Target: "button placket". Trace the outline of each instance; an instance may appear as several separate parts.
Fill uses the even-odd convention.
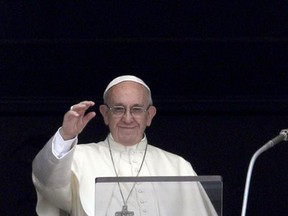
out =
[[[131,160],[132,171],[135,176],[138,174],[139,170],[139,166],[142,158],[138,156],[140,155],[138,154],[134,151],[131,151],[130,162]]]
[[[148,205],[147,194],[145,194],[145,187],[143,187],[143,184],[137,184],[136,188],[135,188],[137,192],[137,196],[138,204],[140,209],[141,215],[147,215],[148,211]]]

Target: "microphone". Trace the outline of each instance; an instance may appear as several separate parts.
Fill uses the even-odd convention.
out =
[[[249,190],[250,183],[253,167],[257,157],[265,151],[279,143],[283,141],[287,141],[288,139],[288,129],[285,129],[281,130],[280,134],[269,141],[256,151],[250,161],[246,179],[244,194],[243,199],[242,209],[241,216],[245,216],[246,214],[247,205]]]

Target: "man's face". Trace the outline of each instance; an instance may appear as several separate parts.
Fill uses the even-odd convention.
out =
[[[100,111],[104,118],[105,123],[109,126],[110,131],[115,141],[123,145],[133,145],[139,143],[143,137],[146,127],[150,125],[154,116],[156,113],[156,109],[153,105],[149,107],[148,91],[145,87],[138,83],[129,81],[125,81],[118,84],[114,86],[109,90],[108,95],[107,105],[110,107],[121,106],[127,109],[123,115],[115,115],[107,106],[103,105],[100,106]],[[148,109],[147,111],[136,115],[129,112],[132,107],[143,107],[143,109]]]

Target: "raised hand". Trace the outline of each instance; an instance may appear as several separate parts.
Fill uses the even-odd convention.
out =
[[[95,105],[96,104],[92,101],[83,101],[79,103],[72,106],[71,107],[69,111],[65,113],[61,129],[60,128],[60,133],[64,140],[72,139],[82,132],[82,131],[90,120],[96,116],[96,113],[92,111],[92,112],[85,113],[89,108]]]

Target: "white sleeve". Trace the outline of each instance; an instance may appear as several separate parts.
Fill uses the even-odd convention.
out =
[[[64,140],[61,135],[59,131],[61,129],[58,129],[58,130],[56,133],[52,142],[52,151],[55,157],[56,157],[59,159],[63,157],[77,144],[78,140],[77,135],[75,138],[68,140]]]

